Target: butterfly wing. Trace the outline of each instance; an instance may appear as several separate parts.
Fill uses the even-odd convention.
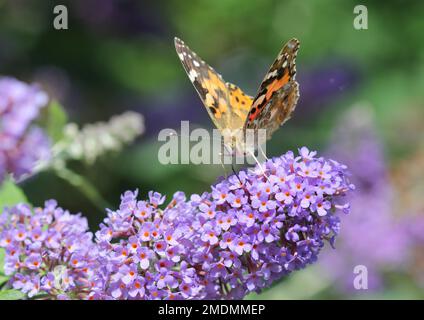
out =
[[[266,129],[267,139],[271,138],[272,134],[286,121],[289,119],[296,106],[299,96],[299,88],[298,84],[295,80],[296,70],[295,60],[299,46],[299,41],[296,39],[291,39],[282,49],[274,62],[265,76],[260,86],[247,117],[244,125],[244,129]]]
[[[177,53],[190,80],[193,84],[216,127],[222,131],[225,129],[233,130],[242,128],[244,124],[251,106],[253,99],[242,92],[240,88],[230,83],[225,83],[221,76],[211,67],[207,64],[195,53],[179,39],[175,37],[175,45]]]
[[[244,123],[246,122],[247,116],[251,108],[253,101],[253,97],[246,94],[237,86],[231,83],[226,82],[226,85],[229,92],[229,101],[231,108],[230,107],[231,115],[231,129],[236,129],[243,128]]]

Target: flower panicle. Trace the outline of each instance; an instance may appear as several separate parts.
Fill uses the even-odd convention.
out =
[[[50,143],[48,137],[42,129],[33,125],[33,121],[37,118],[41,109],[47,105],[48,101],[48,97],[37,85],[30,85],[10,77],[0,77],[0,184],[7,174],[11,174],[17,179],[21,178],[23,175],[31,173],[34,167],[39,161],[46,160],[50,157]]]
[[[316,153],[302,147],[296,157],[293,151],[267,161],[262,166],[263,170],[244,171],[219,181],[207,192],[186,197],[182,192],[175,193],[169,203],[165,204],[165,197],[159,193],[150,191],[146,200],[138,200],[138,191],[127,191],[121,197],[121,202],[117,210],[108,210],[107,216],[95,234],[95,244],[86,245],[95,247],[84,256],[94,275],[76,284],[76,292],[85,292],[86,299],[239,299],[251,292],[258,292],[277,280],[316,261],[325,242],[333,243],[339,231],[340,224],[337,212],[348,212],[350,206],[342,201],[344,194],[353,188],[347,178],[345,166],[336,162],[316,157]],[[38,271],[32,273],[27,270],[25,274],[39,275]],[[81,227],[78,232],[87,232]],[[75,293],[66,296],[74,297]],[[68,293],[65,289],[62,294]]]
[[[127,191],[121,198],[121,205],[117,211],[110,211],[96,235],[96,241],[102,249],[102,262],[105,273],[99,287],[93,289],[91,295],[96,298],[115,299],[208,299],[241,298],[253,291],[259,291],[268,286],[275,280],[316,261],[319,252],[327,240],[332,243],[339,230],[339,219],[334,211],[348,212],[349,206],[341,201],[344,194],[353,187],[346,178],[346,167],[336,162],[314,157],[316,153],[301,147],[299,157],[290,152],[264,163],[265,175],[260,170],[242,171],[213,185],[210,192],[206,192],[201,195],[194,194],[188,200],[182,192],[176,193],[168,204],[164,205],[165,198],[160,193],[150,192],[147,200],[138,200],[138,192]]]
[[[99,122],[85,125],[81,129],[74,123],[68,124],[65,128],[65,140],[60,147],[66,151],[68,157],[72,159],[83,160],[91,164],[95,162],[97,158],[110,151],[119,151],[126,145],[134,141],[140,135],[144,132],[144,119],[142,115],[136,112],[128,111],[122,114],[113,116],[108,122]]]
[[[5,274],[11,276],[10,283],[12,287],[25,293],[30,298],[44,292],[52,298],[80,298],[86,288],[90,288],[92,279],[94,275],[95,256],[96,248],[92,239],[92,235],[88,230],[87,220],[79,215],[74,215],[57,206],[56,200],[48,200],[43,208],[31,209],[27,204],[20,204],[10,208],[6,208],[1,216],[0,225],[0,246],[6,250],[6,256],[4,268]]]

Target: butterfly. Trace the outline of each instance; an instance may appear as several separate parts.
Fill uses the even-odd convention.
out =
[[[246,154],[249,147],[251,152],[255,150],[257,146],[247,146],[245,139],[247,130],[252,128],[256,132],[260,129],[266,129],[266,139],[270,139],[273,133],[286,121],[290,118],[296,106],[299,96],[299,84],[295,81],[296,71],[295,59],[299,48],[299,41],[293,38],[284,45],[260,85],[256,96],[252,97],[244,93],[238,86],[224,81],[220,75],[179,39],[175,37],[175,45],[176,51],[190,80],[194,86],[215,125],[223,136],[224,144],[230,148],[233,153]]]

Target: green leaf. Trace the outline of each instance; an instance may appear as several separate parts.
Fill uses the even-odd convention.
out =
[[[7,289],[9,290],[4,290],[0,291],[0,300],[19,300],[24,298],[25,296],[25,294],[20,291],[12,289]]]
[[[25,195],[19,187],[14,184],[11,180],[7,179],[0,186],[0,215],[5,207],[8,206],[12,206],[18,203],[24,202],[27,203],[28,201]],[[0,285],[1,285],[8,280],[8,277],[4,276],[4,262],[5,252],[3,248],[0,248]]]
[[[5,250],[2,248],[0,248],[0,286],[1,286],[10,279],[5,275],[4,274],[4,266]]]
[[[12,180],[6,179],[0,187],[0,215],[3,210],[5,206],[12,206],[22,202],[28,203],[28,201],[25,195],[22,190],[11,181]]]
[[[0,286],[1,284],[1,278],[4,274],[4,264],[5,254],[5,250],[2,248],[0,248]]]
[[[46,113],[43,121],[43,125],[52,141],[55,143],[60,140],[63,136],[63,129],[67,122],[67,116],[66,112],[60,103],[55,100],[53,100],[46,109]]]
[[[0,286],[2,285],[9,280],[9,277],[2,275],[0,275]]]

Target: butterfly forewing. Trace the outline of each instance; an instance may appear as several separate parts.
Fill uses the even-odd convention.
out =
[[[225,83],[221,76],[211,67],[207,64],[195,53],[179,39],[175,37],[175,45],[177,53],[183,65],[185,70],[199,95],[216,127],[221,130],[230,129],[230,130],[242,128],[252,103],[253,99],[243,93],[241,89],[234,85],[229,83]]]
[[[245,129],[266,129],[268,138],[290,117],[295,108],[299,95],[298,83],[295,81],[296,69],[295,60],[299,46],[299,41],[296,39],[291,39],[282,49],[274,62],[265,76],[260,86],[257,94],[253,102],[244,126]]]

